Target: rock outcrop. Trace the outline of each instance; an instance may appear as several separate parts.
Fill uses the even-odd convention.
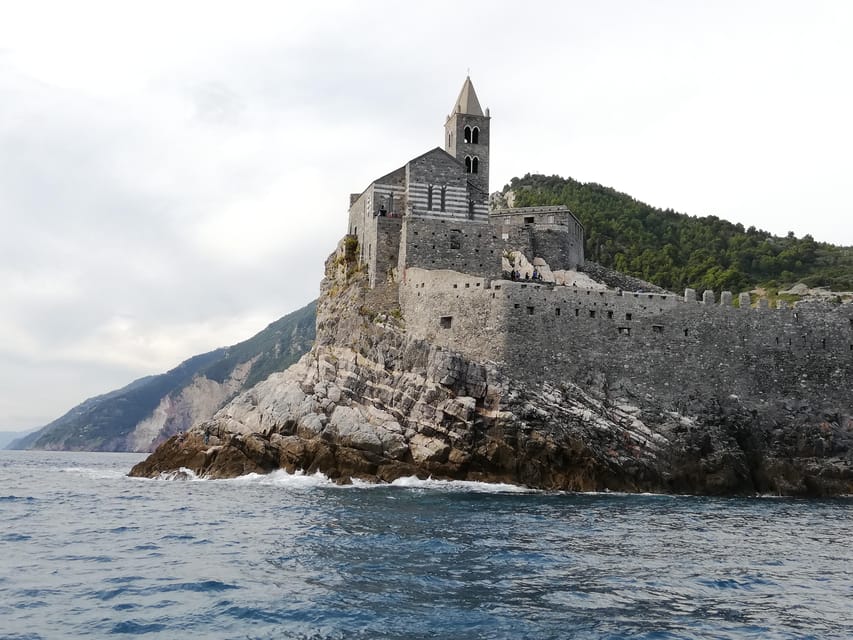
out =
[[[516,483],[538,488],[583,491],[601,490],[717,494],[837,495],[853,493],[853,422],[848,415],[816,416],[800,403],[762,415],[744,407],[737,397],[708,399],[700,411],[685,416],[645,399],[640,403],[613,396],[606,386],[568,380],[532,386],[519,380],[502,363],[474,361],[457,352],[408,335],[398,311],[394,283],[369,290],[363,274],[341,249],[328,262],[317,313],[317,338],[313,349],[287,370],[275,374],[239,395],[211,418],[166,441],[150,457],[133,468],[131,475],[152,477],[185,469],[210,477],[228,477],[277,469],[319,471],[343,483],[356,479],[387,481],[410,476]]]

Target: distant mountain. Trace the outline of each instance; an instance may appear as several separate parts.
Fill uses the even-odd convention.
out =
[[[87,400],[39,430],[12,441],[8,449],[26,449],[114,451],[149,451],[173,434],[187,429],[197,420],[211,417],[213,413],[241,391],[264,379],[272,372],[286,369],[311,348],[315,335],[316,302],[275,321],[250,339],[235,345],[192,357],[166,373],[139,379],[120,389]]]
[[[646,280],[675,292],[685,288],[744,291],[760,285],[767,289],[781,289],[801,281],[810,287],[828,287],[836,291],[853,291],[853,247],[843,247],[817,242],[809,235],[797,239],[792,232],[785,237],[775,236],[765,231],[732,223],[714,216],[698,217],[650,206],[614,189],[593,183],[582,183],[570,178],[528,174],[521,178],[513,178],[498,198],[498,203],[520,206],[566,205],[579,218],[586,231],[585,249],[587,258],[620,272]]]
[[[0,431],[0,449],[3,449],[15,441],[24,437],[39,429],[37,427],[33,429],[21,429],[14,431]]]

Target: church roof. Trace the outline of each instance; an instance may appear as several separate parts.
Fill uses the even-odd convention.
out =
[[[465,81],[458,97],[452,109],[451,114],[458,112],[465,114],[480,116],[484,115],[469,75],[466,77]]]

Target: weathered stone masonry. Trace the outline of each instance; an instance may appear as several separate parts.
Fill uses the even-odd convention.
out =
[[[399,303],[409,333],[476,359],[499,362],[515,377],[533,384],[558,380],[584,380],[629,398],[656,397],[675,409],[691,405],[692,400],[710,394],[743,396],[756,406],[788,397],[808,397],[829,408],[848,406],[847,390],[853,377],[853,306],[801,306],[791,309],[749,308],[749,295],[741,294],[739,308],[732,306],[732,294],[723,292],[718,305],[713,292],[686,291],[684,295],[588,289],[506,279],[507,260],[517,252],[552,271],[574,269],[583,264],[583,227],[566,207],[485,210],[488,185],[489,117],[481,108],[468,78],[445,128],[447,152],[436,148],[377,181],[352,201],[349,232],[358,237],[362,260],[369,269],[371,287],[384,282],[399,287]],[[459,158],[478,157],[477,174]]]

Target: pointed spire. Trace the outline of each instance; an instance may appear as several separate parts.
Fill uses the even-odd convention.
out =
[[[450,114],[459,113],[480,116],[484,115],[469,75],[466,77],[465,81],[458,97]]]

